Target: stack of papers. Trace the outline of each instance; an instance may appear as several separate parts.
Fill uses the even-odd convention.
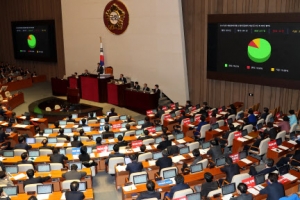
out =
[[[232,194],[229,194],[222,196],[222,200],[230,200],[232,198]]]
[[[101,157],[106,157],[111,153],[109,152],[103,152],[98,155]]]
[[[243,136],[248,139],[252,139],[253,137],[246,135],[247,136]]]
[[[172,145],[177,145],[173,142],[172,140]]]
[[[153,114],[149,114],[148,116],[152,117],[156,115]]]
[[[118,130],[122,132],[128,130],[125,128],[121,128]]]
[[[294,176],[289,173],[285,174],[284,173],[283,177],[291,181],[293,181],[297,179],[298,178]]]
[[[56,146],[57,147],[61,147],[65,144],[63,143],[56,143],[55,147]]]
[[[156,148],[157,148],[158,144],[156,144],[152,145]]]
[[[205,149],[199,149],[200,151],[201,156],[202,155],[207,154],[207,153],[209,150],[209,148]]]
[[[280,149],[286,150],[290,149],[288,147],[281,145],[277,147],[281,148]]]
[[[149,166],[155,166],[156,164],[156,160],[149,160],[148,162]]]
[[[137,125],[136,127],[137,129],[141,129],[142,126],[141,125]]]
[[[21,116],[20,119],[24,119],[25,121],[26,117],[27,116]]]
[[[236,139],[242,142],[244,142],[248,140],[248,139],[242,137],[238,137],[240,138]]]
[[[257,190],[253,188],[249,188],[247,191],[250,193],[254,195],[258,195],[259,194],[259,190],[258,192]]]
[[[90,157],[93,158],[95,158],[95,153],[90,153]]]
[[[243,159],[241,159],[241,161],[247,164],[251,164],[253,162],[246,158]]]
[[[244,123],[244,121],[240,119],[241,120],[237,120],[239,121],[237,122]]]
[[[135,152],[139,152],[140,151],[140,147],[135,148],[131,149]]]
[[[5,122],[1,125],[8,125],[8,122]]]
[[[187,154],[191,157],[194,157],[193,153],[189,153]]]
[[[125,191],[129,191],[136,190],[136,189],[135,185],[131,185],[127,186],[123,186],[123,190]]]
[[[259,191],[265,188],[263,187],[265,186],[259,185],[254,186],[255,189]]]
[[[119,151],[119,153],[125,154],[126,153],[126,149],[124,148],[120,148]]]
[[[290,140],[287,142],[294,145],[296,145],[298,144],[294,141]]]
[[[79,155],[73,155],[73,159],[79,159]]]
[[[67,143],[67,146],[70,147],[71,147],[71,143]]]
[[[16,124],[18,125],[13,126],[15,127],[20,128],[25,128],[29,125]],[[4,126],[4,123],[3,124]]]
[[[65,196],[65,192],[63,192],[61,198],[61,200],[65,200],[66,199]]]
[[[123,171],[127,171],[126,170],[127,165],[120,165],[116,166],[116,168],[119,172]]]
[[[110,143],[114,143],[116,141],[113,139],[108,139],[109,144]]]
[[[190,127],[195,127],[195,125],[191,124],[187,125]]]
[[[235,122],[231,124],[235,125],[233,126],[235,127],[240,125],[241,124]]]
[[[146,149],[148,150],[152,150],[152,147],[150,145],[146,145]]]
[[[228,113],[224,111],[223,111],[219,113],[222,115],[226,115]]]
[[[73,125],[73,128],[78,128],[79,125]]]
[[[69,134],[65,134],[71,137],[74,136],[74,133],[67,133]]]
[[[175,121],[171,118],[168,118],[170,119],[166,119],[169,121]]]
[[[218,128],[217,129],[213,129],[218,132],[222,132],[223,130]]]
[[[282,152],[282,150],[277,148],[272,148],[271,150],[275,152],[279,152],[278,153]]]
[[[27,176],[24,174],[19,174],[13,177],[16,181],[17,180],[25,177]]]
[[[33,118],[30,120],[34,121],[38,121],[40,119],[38,118]]]
[[[176,141],[181,144],[183,143],[187,143],[186,142],[184,139],[180,139]]]
[[[39,194],[36,196],[38,200],[48,200],[49,199],[49,195],[51,194]]]
[[[181,160],[184,160],[186,158],[181,155],[179,155],[177,156],[172,157],[172,161],[173,163],[177,163]]]

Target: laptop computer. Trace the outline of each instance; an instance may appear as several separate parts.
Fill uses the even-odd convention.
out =
[[[6,168],[6,172],[7,172],[11,174],[17,174],[18,172],[18,166],[16,165],[9,165],[4,168]]]
[[[277,146],[280,146],[282,143],[282,138],[278,138],[277,140],[276,138],[276,142]]]
[[[64,148],[60,148],[60,152],[58,153],[65,155],[66,155],[66,149]]]
[[[239,158],[240,160],[246,158],[247,158],[247,151],[242,151],[240,152],[239,153]]]
[[[227,124],[232,124],[233,123],[233,119],[232,118],[228,118],[227,120]]]
[[[257,130],[259,130],[263,128],[263,124],[262,123],[258,123],[260,124],[257,124]]]
[[[127,116],[125,115],[123,115],[119,117],[121,119],[119,120],[126,121],[127,121]]]
[[[152,153],[153,160],[156,160],[162,157],[163,157],[162,152],[155,152],[157,153]]]
[[[211,125],[212,130],[219,128],[219,124],[217,123],[215,123]]]
[[[138,124],[137,122],[138,125],[143,125],[144,124],[144,120],[138,120]]]
[[[14,150],[4,150],[3,153],[3,157],[14,157]]]
[[[199,192],[195,192],[197,193],[187,194],[186,196],[186,200],[201,200],[201,193]]]
[[[167,170],[163,171],[163,178],[166,179],[174,178],[176,175],[176,169],[169,169],[171,170]]]
[[[156,126],[155,129],[156,132],[162,132],[162,126]]]
[[[29,144],[35,144],[36,143],[36,139],[34,138],[26,138],[26,143]]]
[[[173,113],[170,113],[171,118],[175,118],[176,116],[175,112],[171,112]]]
[[[18,186],[6,186],[8,187],[4,187],[2,188],[5,193],[9,196],[17,196],[18,192]]]
[[[108,115],[112,112],[108,111],[106,114],[106,116],[110,116]]]
[[[11,133],[12,131],[12,129],[10,128],[6,128],[5,131],[7,134]]]
[[[211,144],[210,142],[205,142],[203,143],[202,144],[202,149],[206,149],[210,148]]]
[[[139,175],[133,176],[133,183],[134,185],[138,184],[142,184],[146,183],[148,178],[147,175],[148,174],[143,174]]]
[[[37,114],[37,118],[43,118],[44,117],[43,114]]]
[[[201,172],[203,170],[203,166],[202,163],[198,163],[194,165],[191,165],[190,168],[190,172],[193,173]]]
[[[64,128],[64,132],[65,134],[72,133],[72,129],[70,128]]]
[[[141,128],[140,130],[136,130],[135,133],[136,136],[140,136],[143,132],[143,130]]]
[[[40,172],[50,172],[51,170],[50,164],[38,164],[37,167],[37,171]]]
[[[67,124],[66,120],[59,120],[59,125],[66,125]]]
[[[244,137],[244,136],[248,135],[248,131],[249,130],[245,129],[241,131],[242,136]]]
[[[290,167],[289,165],[285,165],[283,166],[278,168],[278,171],[281,176],[285,174],[289,173]]]
[[[109,144],[108,147],[108,151],[113,151],[113,148],[114,144]]]
[[[129,157],[125,157],[124,162],[125,160],[125,165],[130,164],[128,163],[132,163],[131,159]]]
[[[53,133],[53,129],[49,128],[45,128],[44,130],[44,134],[52,134]]]
[[[196,104],[196,109],[199,109],[200,108],[200,104]]]
[[[224,196],[235,192],[236,190],[236,188],[235,183],[233,183],[226,185],[222,186],[221,190],[222,188],[222,195]]]
[[[23,123],[25,125],[30,125],[30,121],[28,120],[24,120]]]
[[[185,147],[183,147],[179,149],[180,153],[180,155],[187,154],[189,153],[189,147],[187,146]]]
[[[190,119],[190,123],[194,123],[195,119],[196,118],[192,117]]]
[[[159,144],[162,140],[162,138],[160,137],[156,138],[155,139],[155,144]]]
[[[40,156],[40,152],[39,149],[30,149],[32,150],[28,150],[28,158],[29,156],[28,160],[33,160]]]
[[[52,137],[48,138],[48,143],[57,143],[57,138],[55,137]]]
[[[259,174],[254,176],[255,185],[257,185],[261,184],[265,182],[265,174]]]
[[[225,165],[226,161],[225,157],[221,157],[223,158],[217,158],[216,161],[216,166],[221,166]]]
[[[85,190],[86,192],[86,186],[87,188],[86,183],[87,182],[79,182],[79,186],[78,191],[84,192]]]
[[[184,138],[184,134],[183,133],[179,133],[177,134],[176,135],[176,140],[183,139]]]
[[[243,120],[244,118],[244,113],[243,112],[239,114],[239,119]]]
[[[48,199],[50,194],[51,194],[53,190],[52,185],[53,184],[45,184],[43,185],[37,185],[37,199]]]
[[[72,119],[74,119],[78,118],[78,114],[74,113],[73,115],[72,113]]]
[[[83,132],[90,132],[91,131],[91,127],[89,126],[85,126],[81,128],[85,131]]]

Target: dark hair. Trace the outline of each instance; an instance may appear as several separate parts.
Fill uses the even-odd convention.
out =
[[[137,158],[138,157],[134,154],[133,154],[129,156],[132,161],[135,161]]]
[[[226,163],[228,164],[232,164],[233,162],[232,158],[229,156],[228,156],[224,159],[226,159]]]
[[[266,107],[264,107],[264,112],[268,113],[269,111],[270,110]]]
[[[163,156],[166,157],[169,155],[167,150],[163,150],[162,153]]]
[[[144,120],[147,121],[151,120],[150,119],[147,115]]]
[[[176,184],[179,184],[184,183],[184,178],[181,174],[177,174],[175,177]]]
[[[60,128],[59,131],[59,132],[62,136],[64,133],[64,129]]]
[[[96,139],[96,143],[99,144],[101,144],[102,140],[102,138],[101,137],[97,137]]]
[[[157,84],[154,85],[158,88],[159,88],[159,85]]]
[[[48,140],[47,139],[43,139],[42,142],[43,146],[46,146],[48,142]]]
[[[201,115],[200,119],[203,123],[205,121],[206,117],[203,115]]]
[[[81,128],[79,131],[80,136],[83,136],[84,132],[83,128],[82,130]]]
[[[249,114],[253,114],[253,110],[251,109],[249,109],[248,112]]]
[[[152,180],[148,180],[146,184],[146,187],[148,191],[154,191],[155,187],[155,185],[153,181]]]
[[[291,115],[296,113],[293,111],[295,110],[289,110],[289,114],[291,114]]]
[[[87,147],[85,146],[81,146],[80,150],[81,154],[87,154]]]
[[[39,135],[43,136],[44,132],[45,131],[40,130],[39,133]]]
[[[72,115],[71,114],[67,117],[70,119],[72,119]]]
[[[55,128],[58,128],[59,126],[59,121],[55,121],[54,124]]]
[[[216,117],[216,113],[214,111],[212,114],[212,117]]]
[[[146,145],[142,144],[140,147],[141,152],[144,152],[146,149]]]
[[[287,121],[288,122],[289,121],[289,117],[285,116],[283,117],[283,121]]]
[[[105,122],[108,123],[109,121],[109,117],[107,117],[109,116],[105,117]]]
[[[273,123],[272,122],[268,122],[267,125],[268,129],[269,128],[273,127]]]
[[[145,135],[148,135],[149,133],[150,132],[146,129],[143,131]]]
[[[168,141],[168,136],[165,134],[164,133],[161,137],[166,141]]]
[[[110,109],[111,113],[114,113],[115,109],[116,108],[112,108]]]
[[[130,123],[126,124],[125,128],[128,130],[130,130],[131,125],[129,124]]]
[[[167,133],[168,129],[168,128],[164,126],[163,128],[162,126],[162,129],[163,133]]]
[[[273,167],[274,163],[274,160],[270,158],[268,158],[265,163],[268,167]]]
[[[206,182],[212,182],[213,178],[213,176],[210,172],[206,172],[204,175],[204,180],[205,178]]]
[[[138,84],[137,80],[135,83],[136,84]]]
[[[27,199],[30,200],[37,200],[36,196],[31,196]],[[1,191],[1,193],[2,193],[2,192]]]
[[[231,125],[230,123],[229,128],[231,131],[235,130],[235,127],[232,123]]]
[[[120,135],[117,137],[118,141],[122,141],[123,140],[123,136],[121,135]]]
[[[18,138],[18,142],[21,143],[25,140],[24,136],[19,136]]]
[[[246,193],[248,188],[246,184],[244,183],[239,183],[237,189],[238,187],[238,190],[242,193]]]
[[[82,125],[85,125],[86,123],[86,119],[84,117],[82,120],[81,118]]]
[[[58,154],[59,150],[58,148],[54,148],[53,150],[53,154]]]
[[[109,125],[105,125],[104,129],[106,130],[104,131],[109,131],[109,127],[110,129]]]
[[[34,175],[34,170],[32,169],[28,169],[26,172],[27,176],[30,178],[32,178]]]
[[[191,101],[189,100],[187,100],[186,103],[190,105],[191,105]]]
[[[77,170],[78,168],[79,167],[75,164],[72,164],[71,166],[71,170]]]
[[[207,102],[203,102],[203,105],[207,106],[209,104]]]
[[[71,191],[77,191],[79,187],[79,182],[75,181],[74,181],[70,183],[70,187]]]
[[[21,159],[24,160],[28,157],[28,156],[27,152],[23,152],[21,155]]]
[[[2,180],[5,176],[6,178],[6,173],[4,171],[0,171],[0,177]]]
[[[219,144],[215,141],[217,140],[212,140],[210,141],[211,145],[216,146]]]
[[[199,149],[194,149],[192,152],[193,156],[196,157],[200,156],[200,152]]]
[[[119,152],[119,145],[117,144],[116,143],[113,147],[114,152]]]
[[[278,174],[274,173],[269,173],[268,178],[268,179],[273,183],[278,181]]]
[[[78,135],[74,135],[73,138],[74,141],[78,141]]]

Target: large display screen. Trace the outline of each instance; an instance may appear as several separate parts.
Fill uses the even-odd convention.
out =
[[[300,81],[299,75],[300,73],[300,58],[299,54],[300,50],[300,22],[282,22],[282,18],[279,22],[275,22],[277,17],[268,19],[272,22],[254,22],[247,20],[240,22],[246,15],[236,15],[236,22],[230,22],[234,20],[230,16],[230,20],[222,19],[218,23],[214,17],[214,22],[209,22],[208,26],[207,61],[207,78],[249,83],[292,88],[300,88],[300,84],[296,86],[294,81]],[[251,15],[246,16],[251,17]]]
[[[14,53],[15,59],[35,60],[40,61],[49,61],[56,62],[57,60],[56,48],[55,33],[55,25],[54,20],[44,20],[40,21],[22,21],[12,22],[12,29],[14,49]]]

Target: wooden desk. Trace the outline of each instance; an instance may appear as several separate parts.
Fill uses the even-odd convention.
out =
[[[45,130],[43,129],[48,128],[48,119],[46,118],[42,118],[36,119],[38,118],[32,118],[32,116],[30,120],[31,122],[32,123],[39,126],[41,130]],[[17,119],[18,123],[22,124],[25,119],[25,116],[17,116]]]
[[[257,138],[257,137],[259,133],[258,131],[254,131],[248,134],[248,135],[252,137],[252,139],[248,139],[248,140],[243,142],[239,140],[235,139],[233,139],[232,153],[234,154],[239,152],[242,151],[245,145],[248,145],[254,142],[254,139]]]
[[[122,107],[125,105],[125,90],[130,87],[130,83],[126,84],[121,84],[107,83],[107,101],[108,103],[116,105]]]
[[[31,78],[33,83],[45,82],[47,79],[46,75],[38,75],[40,76],[33,77]]]
[[[226,126],[219,127],[219,129],[223,130],[220,132],[214,130],[208,131],[206,133],[205,141],[209,141],[216,137],[220,136],[225,132],[230,129],[225,125]]]
[[[272,158],[276,164],[280,159],[280,158],[284,156],[288,153],[293,153],[288,150],[285,150],[281,149],[282,151],[280,152],[274,151],[268,148],[267,154],[267,158]],[[288,147],[290,149],[294,149],[295,145],[292,144],[287,142],[288,141],[284,141],[283,140],[282,145]],[[279,147],[278,149],[280,149]]]
[[[10,98],[6,101],[8,102],[3,102],[3,106],[4,105],[10,110],[12,110],[23,103],[24,103],[24,93],[20,92],[18,93],[16,93],[12,95],[12,98]]]

